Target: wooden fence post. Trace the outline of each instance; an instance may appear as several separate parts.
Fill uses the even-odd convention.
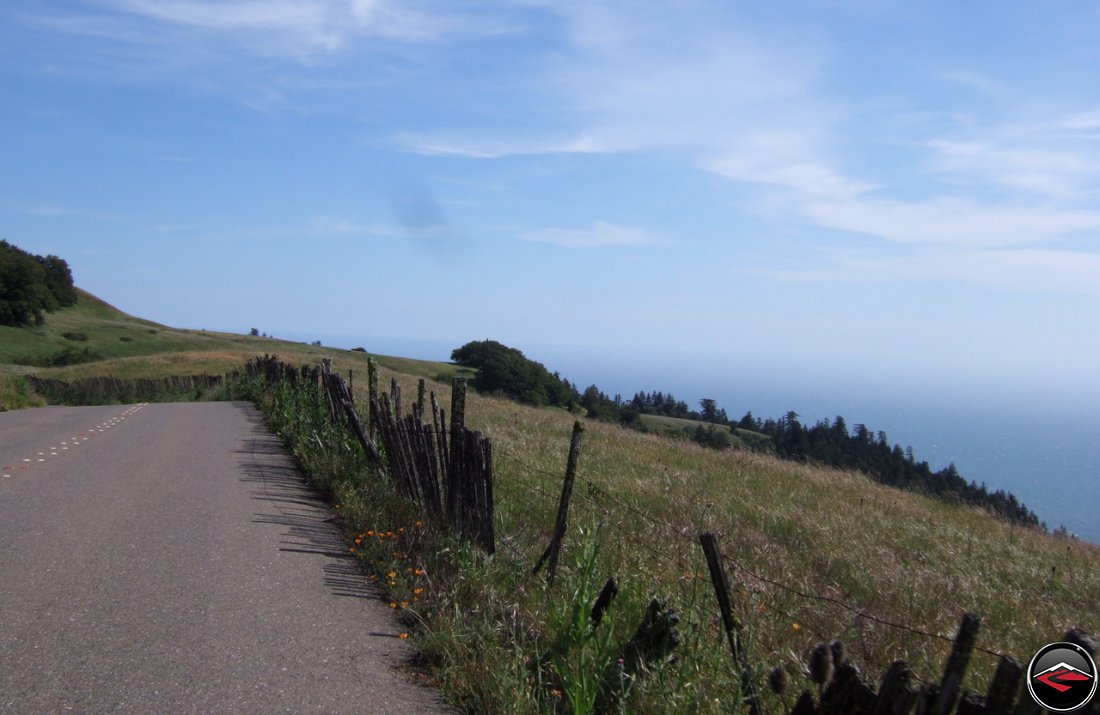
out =
[[[882,678],[874,708],[870,715],[909,715],[916,703],[917,691],[911,686],[912,672],[904,660],[895,660]]]
[[[418,382],[418,396],[416,410],[416,417],[418,421],[423,419],[425,407],[425,400],[426,384],[425,379],[420,378]]]
[[[433,426],[436,437],[438,452],[438,458],[441,481],[441,487],[444,491],[443,497],[444,501],[444,510],[446,510],[446,501],[449,488],[449,479],[450,459],[448,453],[446,423],[444,410],[439,408],[436,393],[432,390],[431,399]]]
[[[378,382],[377,367],[374,358],[368,358],[367,368],[368,372],[368,402],[369,406],[368,423],[368,434],[373,438],[375,434],[377,418],[376,410],[376,406],[378,398]]]
[[[1024,674],[1024,668],[1021,663],[1008,656],[1004,656],[1000,660],[986,694],[986,708],[989,713],[996,713],[1007,712],[1016,702],[1020,692]]]
[[[330,421],[336,422],[337,414],[333,400],[330,385],[330,379],[332,362],[331,358],[322,358],[321,385],[326,395]]]
[[[464,470],[463,460],[464,456],[464,424],[466,379],[457,377],[452,379],[450,430],[450,447],[448,457],[447,495],[446,512],[452,526],[459,527],[459,500],[462,487]]]
[[[963,678],[981,625],[981,617],[973,613],[966,613],[962,617],[957,635],[941,681],[939,697],[933,710],[936,715],[950,715],[959,697]]]
[[[542,566],[543,562],[549,559],[547,579],[547,587],[552,587],[556,572],[557,564],[561,546],[567,527],[567,521],[569,505],[581,449],[581,439],[585,428],[579,421],[575,421],[572,434],[565,475],[553,535],[550,543],[539,559],[533,569],[532,574],[536,574]]]
[[[748,662],[747,654],[740,640],[741,625],[734,613],[729,594],[729,585],[718,547],[717,540],[713,533],[708,532],[700,535],[700,542],[705,555],[721,613],[724,627],[735,663],[741,672],[741,695],[747,704],[752,715],[760,715],[761,711],[760,701]]]
[[[350,386],[343,383],[338,376],[333,376],[338,392],[338,398],[345,415],[349,429],[360,444],[365,453],[376,467],[382,468],[382,459],[377,447],[372,438],[364,430],[354,406],[352,399]]]

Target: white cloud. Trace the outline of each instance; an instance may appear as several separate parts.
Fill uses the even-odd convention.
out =
[[[518,156],[530,156],[554,154],[582,154],[603,153],[609,150],[591,138],[581,137],[559,141],[535,139],[479,138],[421,134],[402,132],[393,137],[399,144],[412,152],[428,156],[447,156],[478,159],[493,159]]]
[[[872,190],[874,185],[847,178],[825,165],[808,160],[799,162],[795,157],[787,160],[780,156],[758,153],[746,153],[702,160],[701,167],[711,172],[738,181],[767,184],[794,190],[802,195],[816,198],[851,199]]]
[[[1097,193],[1100,188],[1100,130],[1100,111],[1059,111],[1055,109],[1025,123],[1013,119],[1000,123],[992,122],[971,128],[962,136],[934,138],[928,142],[931,167],[948,181],[963,185],[983,186],[994,185],[1025,194],[1042,195],[1063,199],[1075,199],[1077,194]]]
[[[728,162],[751,137],[785,134],[805,149],[792,172],[802,171],[819,162],[817,140],[826,134],[823,128],[836,120],[837,110],[816,93],[815,84],[825,52],[814,41],[796,35],[779,42],[757,38],[734,9],[722,5],[691,4],[690,8],[598,2],[526,2],[557,18],[557,22],[542,22],[541,29],[564,27],[553,54],[533,55],[521,81],[510,84],[510,119],[491,135],[443,129],[399,134],[397,140],[418,153],[483,158],[546,154],[600,154],[671,150],[697,157],[700,161]],[[774,182],[776,169],[770,165],[759,167]],[[787,43],[800,43],[796,53]]]
[[[1062,118],[1058,125],[1062,128],[1070,130],[1076,130],[1092,132],[1100,129],[1100,110],[1093,110],[1093,111],[1073,113]]]
[[[1057,207],[981,204],[969,199],[936,198],[924,201],[905,201],[873,199],[842,201],[808,201],[805,206],[806,214],[822,226],[873,235],[892,241],[919,244],[934,244],[959,247],[990,247],[1023,246],[1046,243],[1084,232],[1100,232],[1100,211],[1067,209]]]
[[[531,232],[521,233],[519,237],[526,241],[544,243],[571,248],[617,247],[655,245],[662,242],[644,229],[620,226],[604,222],[596,222],[591,229],[545,229]]]
[[[321,215],[312,217],[309,224],[311,234],[322,237],[333,236],[361,235],[375,232],[370,227],[362,226],[349,219],[333,216]]]
[[[923,282],[944,280],[972,285],[985,285],[1017,291],[1036,291],[1073,294],[1100,297],[1100,283],[1095,279],[1100,273],[1100,254],[1075,251],[1023,248],[993,248],[995,249],[927,250],[904,256],[884,258],[861,258],[844,261],[838,272],[846,281],[855,279]]]
[[[24,22],[48,29],[123,44],[146,53],[162,65],[197,65],[244,55],[285,58],[311,64],[317,59],[340,51],[361,39],[420,44],[460,37],[483,37],[517,32],[517,26],[505,15],[491,15],[476,8],[454,6],[434,0],[395,3],[388,0],[102,0],[98,8],[26,11],[20,15]]]

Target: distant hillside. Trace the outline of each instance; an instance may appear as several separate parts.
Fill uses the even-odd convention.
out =
[[[127,314],[88,292],[77,288],[75,304],[44,315],[42,324],[22,327],[0,325],[0,410],[41,404],[18,377],[28,373],[65,379],[105,375],[120,377],[151,377],[224,372],[243,364],[252,355],[275,352],[291,363],[316,363],[322,357],[332,358],[337,369],[365,374],[367,357],[373,357],[382,365],[412,375],[424,377],[448,376],[464,371],[451,363],[414,360],[241,334],[174,328]]]

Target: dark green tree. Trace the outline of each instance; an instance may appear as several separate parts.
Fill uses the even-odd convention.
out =
[[[20,249],[4,240],[0,240],[0,324],[20,326],[44,323],[44,313],[75,303],[77,296],[67,262],[55,256],[36,256]]]
[[[487,340],[470,342],[452,351],[452,360],[465,367],[475,368],[477,373],[471,382],[476,389],[485,392],[502,394],[527,404],[568,406],[578,402],[580,397],[573,385],[556,374],[551,374],[542,364],[527,358],[520,350],[506,346],[496,341]]]

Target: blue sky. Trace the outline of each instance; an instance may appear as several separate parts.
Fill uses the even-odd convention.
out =
[[[0,236],[35,253],[55,253],[69,260],[79,284],[129,312],[174,325],[246,332],[251,326],[276,335],[422,338],[455,343],[489,336],[539,355],[539,346],[580,346],[597,351],[705,354],[718,363],[808,366],[822,374],[953,389],[972,385],[1067,397],[1100,396],[1100,78],[1100,5],[1062,2],[540,2],[419,2],[288,0],[25,0],[0,7]]]

